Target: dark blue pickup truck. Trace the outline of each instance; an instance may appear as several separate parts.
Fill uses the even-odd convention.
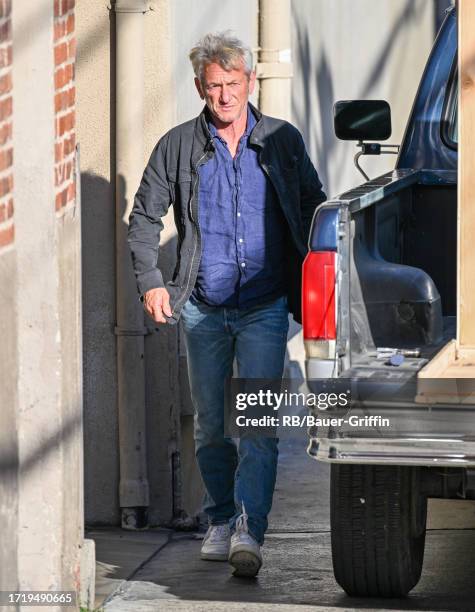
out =
[[[394,597],[407,594],[419,581],[423,563],[428,497],[475,499],[475,407],[462,403],[420,403],[417,374],[456,333],[457,219],[457,18],[454,9],[448,11],[429,58],[412,110],[394,170],[325,202],[316,211],[303,272],[303,320],[308,386],[321,389],[322,379],[351,390],[352,406],[333,409],[342,418],[336,426],[310,428],[309,453],[317,459],[331,463],[331,524],[333,563],[336,580],[349,595]],[[363,154],[383,153],[385,145],[367,141],[387,137],[387,103],[374,101],[373,107],[352,101],[336,105],[335,125],[344,138],[357,140]]]

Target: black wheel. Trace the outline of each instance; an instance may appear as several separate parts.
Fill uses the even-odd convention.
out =
[[[416,467],[355,465],[332,464],[331,473],[331,536],[333,565],[335,577],[340,586],[351,596],[398,597],[404,596],[418,583],[421,573],[424,553],[427,507],[427,499],[421,492],[420,469]]]

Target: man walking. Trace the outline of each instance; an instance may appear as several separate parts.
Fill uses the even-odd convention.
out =
[[[228,560],[239,576],[255,576],[262,564],[261,551],[275,484],[278,451],[276,439],[253,435],[243,436],[238,444],[224,436],[224,386],[236,360],[239,378],[281,379],[283,371],[289,311],[300,319],[300,269],[307,250],[307,239],[314,210],[325,198],[318,175],[308,157],[300,132],[287,122],[264,116],[247,101],[255,84],[251,50],[227,32],[207,35],[190,51],[197,91],[206,106],[198,117],[167,132],[158,143],[145,170],[130,217],[129,240],[138,287],[146,311],[156,322],[174,324],[181,316],[185,336],[191,392],[195,410],[195,450],[206,491],[205,509],[210,524],[201,549],[202,559]],[[166,286],[156,265],[162,221],[172,203],[178,235],[178,259],[173,278]]]

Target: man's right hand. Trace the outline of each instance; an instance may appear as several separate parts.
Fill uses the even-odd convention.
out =
[[[166,320],[164,316],[171,317],[172,313],[169,301],[170,297],[166,288],[155,288],[147,291],[143,297],[143,302],[145,310],[150,317],[157,323],[166,323]]]

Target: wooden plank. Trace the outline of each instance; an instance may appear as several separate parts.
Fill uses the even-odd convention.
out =
[[[418,374],[416,403],[427,404],[452,404],[475,405],[475,349],[457,349],[456,341],[452,340],[441,349],[437,354]]]
[[[457,359],[464,361],[466,365],[471,365],[475,364],[475,347],[457,347]]]
[[[449,365],[443,374],[444,378],[474,378],[475,381],[475,349],[471,348],[462,347],[456,350],[455,360],[451,363]]]
[[[419,404],[427,404],[431,405],[438,404],[444,404],[470,406],[475,407],[475,380],[471,377],[462,380],[454,378],[440,379],[424,379],[418,382],[417,393],[415,397],[415,402]]]
[[[455,340],[451,340],[430,360],[428,364],[419,371],[418,376],[420,379],[427,378],[431,379],[436,378],[442,378],[444,373],[447,369],[456,359],[456,344]]]
[[[475,405],[475,380],[474,376],[475,350],[468,350],[463,354],[457,354],[456,341],[452,340],[447,344],[443,348],[418,374],[416,403],[427,404],[464,404]]]
[[[458,290],[457,294],[458,314],[457,347],[475,347],[475,250],[474,246],[475,226],[475,71],[475,2],[471,0],[458,0],[458,72],[459,76],[458,139],[458,265]]]
[[[417,402],[432,403],[452,401],[456,403],[465,403],[467,399],[474,400],[471,388],[475,382],[475,247],[474,243],[475,229],[475,43],[475,0],[458,0],[458,63],[459,85],[458,110],[458,190],[457,245],[457,327],[456,340],[446,345],[418,374],[418,389]],[[454,379],[464,379],[459,385]],[[460,393],[460,385],[466,390]]]
[[[457,348],[455,339],[448,342],[423,369],[418,373],[418,379],[453,378],[475,378],[474,374],[475,370],[475,348]]]

